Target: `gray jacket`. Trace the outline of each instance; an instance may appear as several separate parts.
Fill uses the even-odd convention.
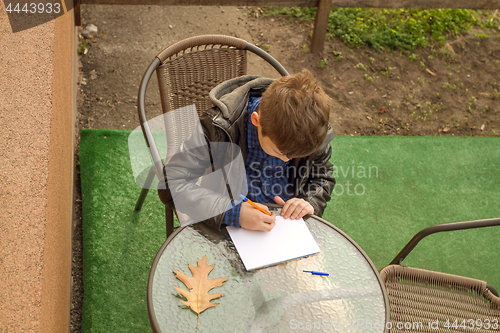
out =
[[[203,130],[204,138],[209,143],[226,142],[237,144],[241,150],[243,162],[247,155],[246,132],[246,119],[248,99],[252,97],[260,97],[265,90],[274,80],[255,76],[244,76],[223,82],[210,92],[210,97],[215,106],[206,113],[200,120]],[[293,172],[289,172],[289,183],[293,185],[295,197],[302,198],[313,206],[315,214],[321,217],[335,185],[335,180],[333,176],[333,166],[329,161],[331,154],[330,141],[334,138],[335,133],[329,124],[327,135],[323,143],[316,152],[307,157],[291,159],[291,165]],[[206,142],[191,145],[197,149],[186,150],[173,156],[169,163],[173,168],[169,167],[167,179],[194,179],[204,174],[207,169],[218,170],[227,164],[227,159],[231,160],[237,152],[232,151],[225,155],[231,157],[224,159],[212,159],[213,153],[209,148],[201,148],[202,144],[209,147]],[[219,195],[210,195],[210,191],[193,183],[183,181],[181,185],[170,186],[167,180],[166,190],[159,190],[160,198],[164,204],[174,209],[173,198],[181,198],[186,201],[192,202],[197,211],[208,213],[214,211],[214,207],[229,207],[232,201],[227,196]],[[223,212],[203,221],[217,230],[222,230]]]

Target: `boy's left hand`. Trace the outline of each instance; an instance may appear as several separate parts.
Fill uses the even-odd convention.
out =
[[[292,198],[285,202],[281,197],[275,195],[274,199],[276,203],[283,206],[281,211],[281,215],[285,218],[298,219],[308,214],[314,214],[314,209],[311,204],[303,199],[299,198]]]

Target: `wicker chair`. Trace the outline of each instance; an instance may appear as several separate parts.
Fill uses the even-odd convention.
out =
[[[154,162],[154,166],[150,170],[136,205],[135,209],[140,210],[155,176],[159,179],[164,179],[163,162],[153,138],[152,132],[149,126],[145,111],[145,97],[147,85],[154,71],[157,71],[162,109],[164,114],[180,108],[195,104],[198,114],[190,117],[200,116],[202,112],[213,106],[208,96],[211,89],[223,81],[244,75],[247,71],[247,51],[254,53],[264,59],[283,76],[289,75],[282,65],[263,50],[238,38],[219,35],[205,35],[188,38],[173,44],[161,51],[154,59],[144,75],[139,88],[138,103],[138,110],[141,127]],[[183,123],[174,121],[166,126],[167,144],[179,145],[178,138],[183,137],[182,132],[191,133],[186,128],[197,122],[189,119]],[[173,211],[166,206],[167,238],[173,231]],[[176,212],[176,213],[180,220],[180,214]],[[165,162],[169,159],[168,155]]]
[[[390,304],[390,332],[431,332],[435,333],[446,332],[500,332],[500,299],[496,290],[485,282],[470,278],[409,267],[405,267],[400,264],[423,237],[437,232],[495,226],[500,225],[500,218],[492,219],[453,223],[438,225],[427,228],[419,232],[394,259],[389,266],[384,267],[380,272],[381,277],[386,286]]]

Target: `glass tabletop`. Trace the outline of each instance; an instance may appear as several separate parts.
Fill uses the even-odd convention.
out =
[[[202,222],[179,229],[170,236],[160,249],[153,263],[148,283],[148,311],[153,332],[288,332],[297,330],[361,332],[365,333],[386,332],[385,325],[389,317],[388,303],[386,293],[377,271],[373,264],[361,248],[342,231],[317,216],[311,215],[304,219],[321,250],[318,254],[266,268],[247,272],[226,230],[218,233]],[[220,305],[201,312],[197,331],[197,314],[178,302],[182,298],[172,286],[187,289],[185,285],[174,276],[173,268],[192,276],[187,263],[195,265],[205,254],[208,259],[208,265],[216,264],[208,278],[224,277],[229,279],[222,286],[213,289],[208,293],[224,293],[222,297],[211,301]],[[328,277],[314,276],[302,270],[316,270],[330,273]]]

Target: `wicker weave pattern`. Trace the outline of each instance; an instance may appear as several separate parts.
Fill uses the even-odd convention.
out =
[[[229,79],[244,75],[246,74],[246,51],[222,45],[203,45],[205,46],[188,49],[170,57],[158,68],[157,72],[160,90],[162,105],[164,113],[187,105],[195,104],[199,115],[213,105],[208,96],[210,90],[220,83]]]
[[[442,273],[395,265],[390,265],[381,270],[380,274],[386,286],[391,310],[390,317],[393,328],[389,332],[432,332],[436,333],[447,332],[500,332],[500,328],[494,329],[493,325],[487,330],[476,325],[475,321],[479,319],[484,323],[487,318],[492,325],[495,318],[500,326],[500,299],[491,293],[486,287],[486,283],[478,280]],[[458,327],[449,329],[442,326],[448,320],[450,327],[457,319]],[[460,324],[465,320],[465,326],[472,326],[470,319],[474,319],[474,328],[460,328]],[[434,322],[439,319],[439,329],[429,327],[429,322]],[[405,330],[404,323],[412,324],[410,329],[408,324]],[[413,323],[423,323],[415,325]]]

